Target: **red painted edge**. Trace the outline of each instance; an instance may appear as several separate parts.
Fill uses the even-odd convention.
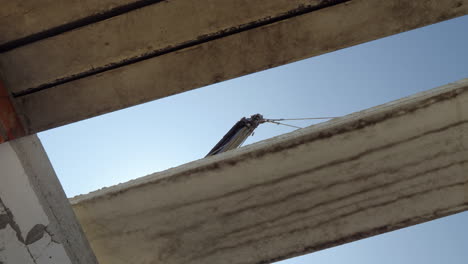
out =
[[[0,81],[0,143],[15,139],[26,135],[25,131],[19,119],[11,101],[8,92]]]

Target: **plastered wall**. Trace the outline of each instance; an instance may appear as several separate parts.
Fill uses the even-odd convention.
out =
[[[87,246],[87,242],[78,225],[67,199],[40,143],[36,135],[6,143],[0,145],[0,264],[64,264],[87,263],[97,263],[92,252]]]

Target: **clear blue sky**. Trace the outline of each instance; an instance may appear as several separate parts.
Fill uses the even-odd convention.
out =
[[[341,116],[468,77],[468,16],[456,19],[331,53],[162,99],[44,132],[39,135],[68,196],[74,196],[180,165],[203,157],[240,117],[260,113],[269,118],[328,116]],[[468,213],[458,215],[349,244],[291,260],[282,263],[459,263],[468,264]],[[249,140],[248,144],[291,131],[290,128],[264,123]],[[295,122],[301,126],[312,125],[314,122]]]

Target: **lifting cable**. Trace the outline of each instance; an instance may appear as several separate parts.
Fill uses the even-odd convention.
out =
[[[332,119],[337,117],[312,117],[310,118],[290,118],[272,119],[263,119],[264,122],[273,123],[279,125],[281,125],[295,128],[300,129],[304,127],[302,127],[296,126],[279,122],[277,121],[285,121],[289,120],[293,121],[300,120],[311,120],[328,119]]]

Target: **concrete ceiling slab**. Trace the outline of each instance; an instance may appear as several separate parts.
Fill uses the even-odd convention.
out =
[[[333,5],[323,0],[266,0],[250,1],[216,0],[176,0],[163,2],[145,7],[68,32],[5,52],[0,57],[0,68],[5,77],[4,81],[6,85],[14,95],[22,94],[52,86],[113,68],[150,58],[206,42],[214,39],[233,34],[289,17]]]
[[[98,21],[155,3],[162,1],[160,0],[98,0],[100,1],[88,0],[73,1],[65,0],[26,0],[18,1],[0,0],[0,33],[0,52],[1,52],[45,38],[52,36]]]
[[[37,132],[178,93],[325,53],[441,21],[463,15],[468,13],[468,0],[390,1],[366,0],[352,0],[344,3],[323,8],[243,31],[212,39],[194,45],[173,50],[126,64],[118,65],[81,77],[51,86],[40,87],[35,90],[22,90],[14,96],[18,112],[28,133]],[[140,43],[149,43],[154,40],[152,47],[169,47],[173,44],[184,43],[184,38],[191,36],[190,41],[195,37],[187,32],[180,32],[181,36],[166,37],[172,41],[163,41],[163,46],[157,46],[157,37],[169,34],[157,35],[155,39]],[[124,61],[132,56],[143,56],[141,46],[131,52],[131,56],[112,57],[108,61]],[[109,28],[109,32],[116,32],[121,29],[129,29],[130,25],[117,24]],[[219,23],[211,29],[219,29],[233,24],[236,19],[232,16],[227,24]],[[14,87],[14,72],[4,77]],[[51,65],[64,65],[52,57]],[[155,19],[148,14],[141,17],[142,20]],[[202,19],[201,25],[209,27],[211,24]],[[245,22],[258,15],[238,20]],[[93,30],[82,30],[89,33],[83,36],[89,37]],[[144,23],[133,17],[136,24]],[[145,7],[141,12],[148,10],[155,7]],[[0,61],[9,56],[2,54]],[[135,43],[142,40],[138,39],[127,43]],[[201,30],[195,35],[208,32]],[[41,75],[31,74],[40,79]],[[126,49],[118,51],[125,54]],[[37,42],[37,48],[43,45]],[[129,17],[130,13],[121,16]],[[188,21],[196,21],[193,17]],[[89,26],[97,29],[99,26]],[[53,43],[49,48],[54,49]],[[18,88],[9,88],[14,91]],[[107,22],[112,24],[113,20]]]

